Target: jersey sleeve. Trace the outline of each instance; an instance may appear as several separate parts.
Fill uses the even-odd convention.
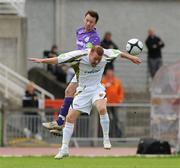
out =
[[[87,55],[88,54],[88,50],[76,50],[74,51],[69,52],[62,54],[61,53],[58,57],[58,62],[59,64],[64,63],[70,63],[75,62],[81,59],[81,57]]]
[[[121,55],[119,54],[123,53],[119,50],[115,49],[104,49],[104,55],[107,62],[109,62],[115,59],[119,56]]]

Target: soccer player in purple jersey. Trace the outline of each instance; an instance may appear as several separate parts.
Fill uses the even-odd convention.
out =
[[[92,48],[92,46],[100,45],[100,38],[98,33],[97,32],[95,27],[99,19],[99,16],[97,12],[90,10],[91,11],[87,11],[84,18],[84,26],[81,27],[77,29],[76,34],[76,41],[77,49],[80,50],[87,48]],[[64,104],[62,105],[60,110],[59,113],[57,121],[48,122],[44,122],[42,125],[46,128],[49,129],[52,134],[60,136],[62,132],[62,128],[66,117],[68,113],[69,108],[73,101],[73,99],[77,86],[77,80],[75,75],[67,87],[65,91],[65,93]]]

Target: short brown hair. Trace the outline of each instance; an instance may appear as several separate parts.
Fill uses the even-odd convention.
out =
[[[104,53],[104,51],[102,47],[98,45],[97,46],[93,46],[91,49],[92,52],[96,52],[99,56],[102,56]]]
[[[99,16],[97,12],[92,10],[90,10],[86,12],[85,17],[89,14],[90,16],[95,18],[96,20],[96,24],[98,22],[99,18]]]

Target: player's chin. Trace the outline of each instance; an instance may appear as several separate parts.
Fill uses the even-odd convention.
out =
[[[90,27],[88,27],[86,28],[88,32],[92,31],[92,28]]]

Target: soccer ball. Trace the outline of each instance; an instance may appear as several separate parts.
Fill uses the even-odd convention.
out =
[[[136,55],[140,54],[143,49],[143,44],[140,40],[133,38],[135,39],[131,39],[127,42],[126,49],[127,52],[132,55]]]

